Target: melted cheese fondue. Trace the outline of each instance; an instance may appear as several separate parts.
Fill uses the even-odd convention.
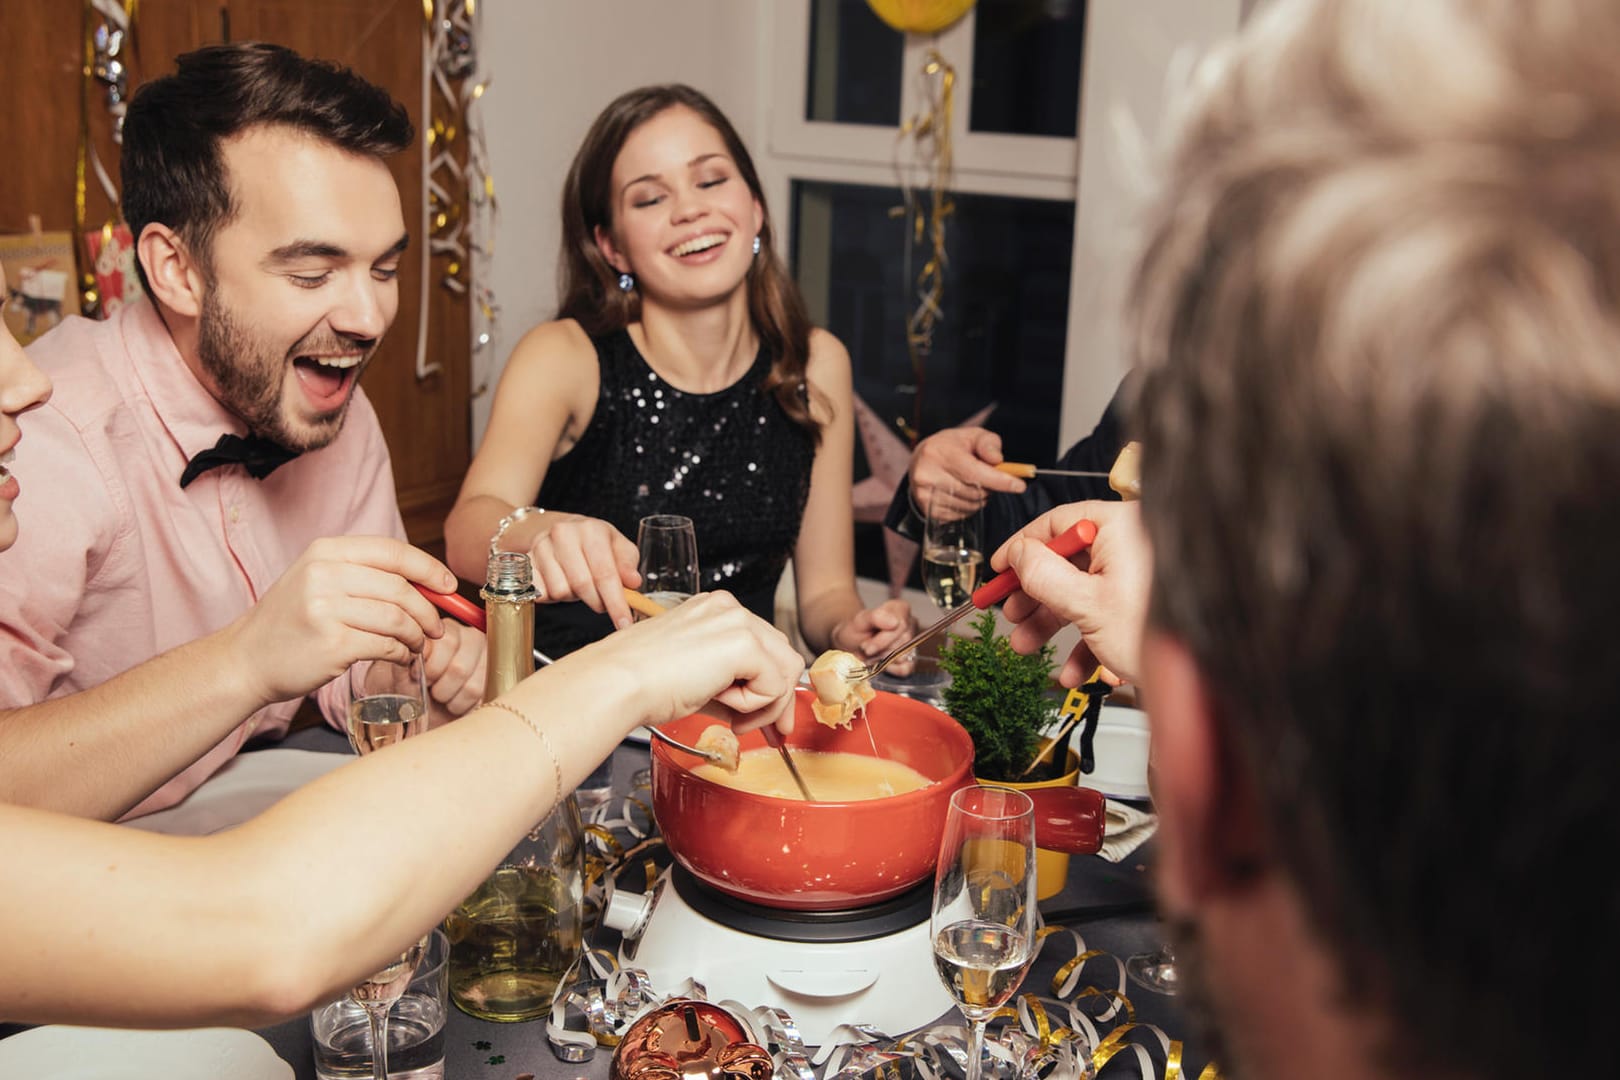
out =
[[[793,751],[793,760],[816,801],[853,801],[875,799],[921,789],[934,782],[912,768],[897,762],[853,753],[812,751],[797,749]],[[728,772],[716,765],[706,764],[695,767],[692,773],[714,783],[754,793],[802,801],[802,797],[780,756],[772,748],[757,748],[741,754],[737,771]]]

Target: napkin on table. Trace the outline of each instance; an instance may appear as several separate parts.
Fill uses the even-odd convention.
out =
[[[1098,854],[1107,861],[1118,863],[1145,842],[1155,833],[1157,826],[1157,815],[1109,798],[1105,804],[1105,828],[1104,843]]]

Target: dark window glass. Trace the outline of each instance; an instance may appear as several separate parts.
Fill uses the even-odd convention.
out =
[[[976,132],[1069,138],[1076,137],[1086,0],[981,0],[975,7],[973,71],[969,128]]]
[[[901,70],[905,37],[882,22],[864,0],[814,0],[811,7],[810,57],[806,117],[809,121],[898,126],[900,118]]]
[[[940,318],[920,382],[915,376],[906,346],[906,323],[916,305],[916,276],[928,254],[915,246],[907,262],[905,220],[890,213],[902,200],[898,189],[812,181],[794,181],[792,204],[794,270],[815,322],[837,335],[851,352],[856,392],[894,432],[912,424],[921,436],[960,423],[992,402],[996,407],[984,425],[1002,435],[1004,451],[1011,460],[1049,463],[1057,453],[1074,219],[1074,202],[968,194],[953,195],[955,210],[947,222],[947,266]],[[880,526],[857,524],[857,561],[860,574],[886,580]],[[858,439],[856,478],[872,474]]]

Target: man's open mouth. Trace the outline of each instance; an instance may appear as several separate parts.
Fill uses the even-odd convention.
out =
[[[345,401],[365,357],[364,352],[331,356],[296,356],[293,362],[296,374],[311,403],[319,409],[335,408]]]

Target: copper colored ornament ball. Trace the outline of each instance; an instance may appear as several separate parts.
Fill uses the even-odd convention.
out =
[[[716,1005],[701,1001],[679,1000],[661,1006],[636,1020],[624,1035],[612,1058],[610,1080],[770,1080],[774,1066],[770,1056],[762,1047],[746,1041],[746,1033],[735,1017]]]

